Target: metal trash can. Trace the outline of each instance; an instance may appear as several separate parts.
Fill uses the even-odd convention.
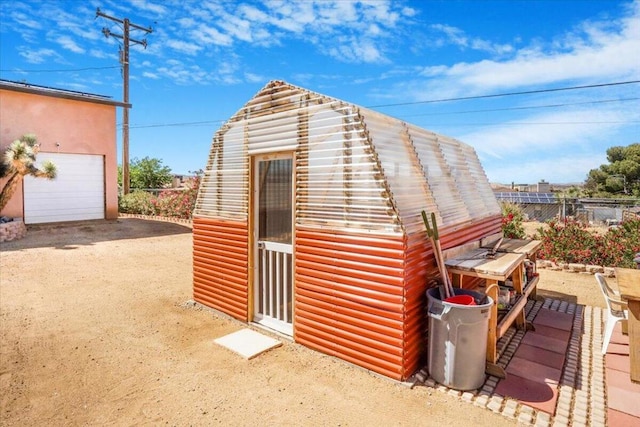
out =
[[[476,305],[463,305],[446,302],[441,300],[438,287],[427,291],[428,303],[429,333],[428,369],[432,378],[439,383],[454,389],[466,391],[480,388],[484,382],[485,378],[486,353],[490,311],[494,300],[482,293],[469,290],[454,288],[455,295],[470,295],[474,297]]]

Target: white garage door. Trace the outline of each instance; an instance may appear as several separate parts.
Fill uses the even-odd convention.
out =
[[[105,215],[104,182],[104,161],[102,155],[62,154],[58,153],[42,153],[37,154],[37,164],[39,165],[46,160],[50,160],[57,166],[57,179],[51,180],[26,176],[24,182],[24,205],[25,223],[29,224],[79,220],[104,219]]]

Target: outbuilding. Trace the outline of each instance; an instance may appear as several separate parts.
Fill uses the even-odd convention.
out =
[[[28,176],[0,214],[10,217],[23,217],[26,224],[98,219],[116,219],[118,214],[117,158],[116,149],[116,107],[131,107],[103,96],[9,81],[0,80],[0,148],[3,152],[15,140],[26,134],[35,134],[40,147],[36,162],[52,161],[57,166],[57,176],[55,180],[39,179]],[[6,179],[1,179],[0,186],[4,186]]]
[[[196,205],[193,222],[194,300],[244,321],[260,324],[291,337],[294,341],[400,381],[406,379],[425,363],[427,318],[425,293],[430,279],[437,277],[437,265],[421,216],[422,210],[436,215],[444,250],[467,244],[501,232],[501,211],[473,147],[371,110],[280,81],[270,81],[215,133]]]

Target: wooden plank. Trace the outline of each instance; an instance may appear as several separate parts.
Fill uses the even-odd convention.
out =
[[[633,382],[640,382],[640,270],[621,268],[616,268],[615,272],[621,296],[628,301],[628,328],[630,349],[630,377]]]
[[[506,379],[507,375],[505,369],[498,365],[493,363],[488,362],[486,363],[485,372],[486,374],[491,375],[497,377],[501,379]]]
[[[497,325],[497,305],[499,288],[497,280],[487,280],[486,285],[486,293],[493,301],[490,311],[489,327],[487,341],[486,360],[492,364],[496,364],[498,360],[497,347],[498,334]]]
[[[628,328],[630,347],[630,377],[633,382],[640,383],[640,300],[629,300],[628,305],[628,310],[629,315],[628,324]]]
[[[525,254],[507,253],[498,253],[492,258],[486,258],[487,250],[483,249],[477,249],[466,253],[457,258],[450,259],[445,262],[447,268],[449,272],[459,274],[498,280],[506,280],[523,260],[526,258]]]
[[[480,241],[480,247],[493,247],[497,241],[501,238],[505,239],[502,231],[501,231],[485,237],[483,237]]]
[[[443,252],[443,259],[446,261],[450,259],[459,258],[463,256],[467,252],[480,248],[480,241],[473,241],[468,243],[448,249]]]
[[[542,245],[542,241],[537,240],[521,239],[511,239],[505,238],[502,243],[498,249],[498,252],[509,252],[525,254],[528,256],[537,252]],[[481,246],[482,248],[491,249],[495,243],[495,241],[491,242],[487,241],[486,244],[484,241]]]

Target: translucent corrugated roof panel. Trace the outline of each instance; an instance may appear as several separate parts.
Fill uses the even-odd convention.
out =
[[[420,211],[435,212],[439,223],[449,225],[487,217],[499,213],[499,207],[474,150],[469,146],[453,139],[441,136],[382,114],[281,82],[271,82],[230,119],[215,135],[197,203],[195,215],[247,220],[249,205],[250,157],[264,153],[295,152],[295,208],[297,224],[342,230],[364,230],[395,234],[412,232],[423,229]]]
[[[444,224],[449,224],[469,221],[471,217],[466,207],[459,190],[454,180],[450,166],[446,162],[443,152],[439,144],[439,140],[437,135],[429,131],[417,128],[412,128],[412,134],[413,142],[415,146],[425,173],[425,180],[434,195],[438,209],[440,215]]]
[[[246,220],[248,215],[248,158],[244,141],[244,127],[236,123],[230,123],[216,133],[202,180],[194,211],[200,215],[237,220]]]
[[[420,211],[435,212],[439,220],[441,219],[436,202],[426,180],[416,151],[413,146],[408,126],[400,121],[370,110],[362,109],[363,121],[373,149],[384,173],[385,178],[391,192],[393,202],[399,213],[405,229],[409,232],[424,228]]]
[[[305,116],[308,136],[299,147],[297,155],[297,222],[301,224],[344,229],[357,229],[376,230],[396,233],[401,231],[400,222],[384,179],[384,174],[371,146],[368,136],[364,130],[361,118],[352,107],[341,103],[330,103],[308,111]]]

